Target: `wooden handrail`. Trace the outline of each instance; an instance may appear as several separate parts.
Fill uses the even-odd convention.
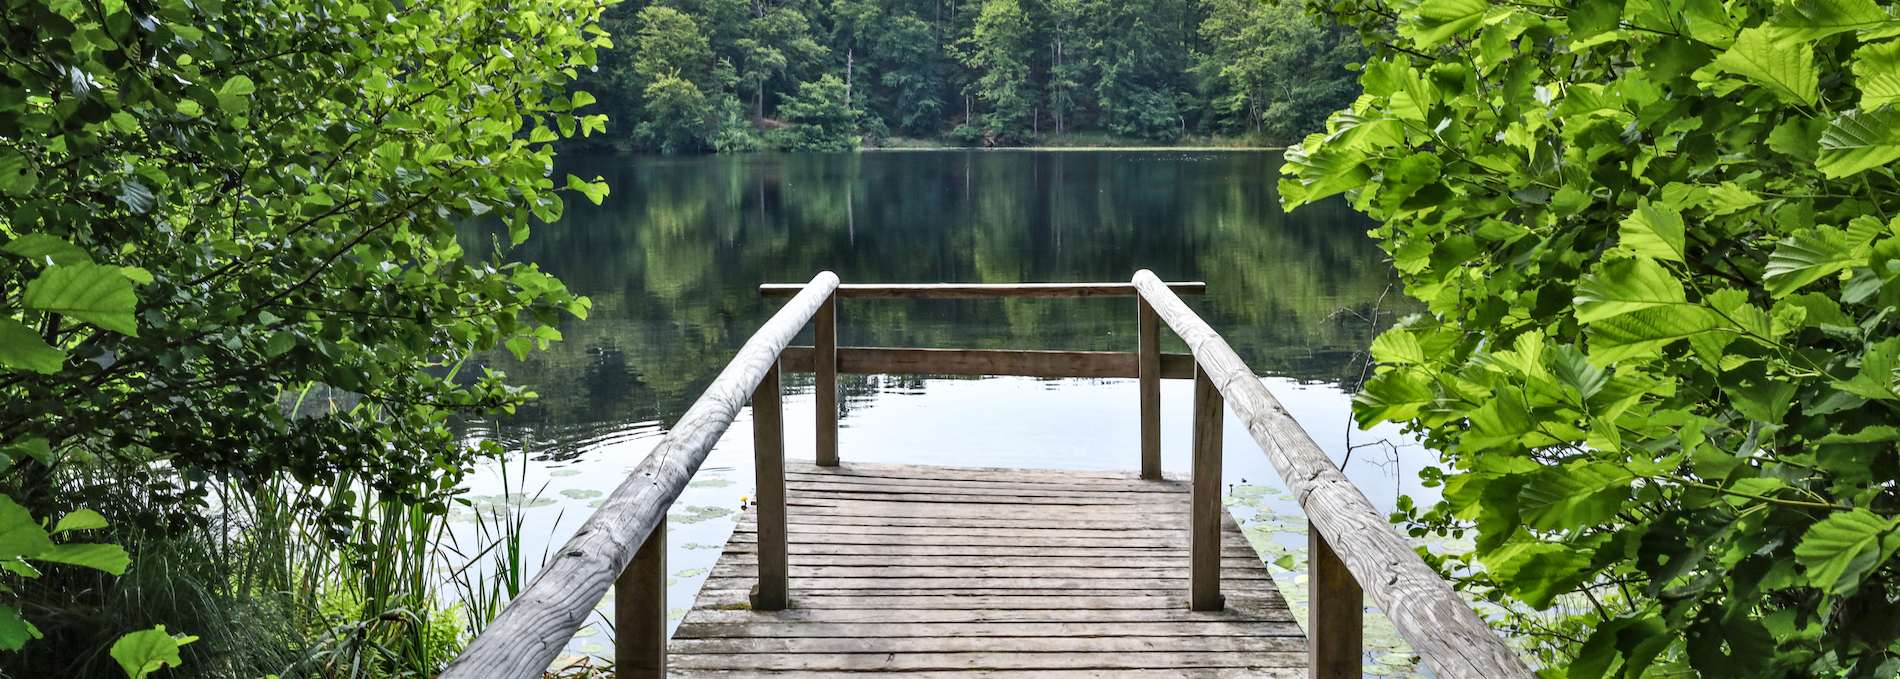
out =
[[[1491,629],[1414,551],[1412,547],[1332,462],[1243,362],[1230,346],[1154,274],[1142,269],[1131,281],[1159,316],[1189,346],[1198,365],[1262,449],[1304,509],[1310,526],[1318,531],[1356,581],[1362,584],[1400,633],[1438,677],[1446,679],[1533,679],[1534,674]]]
[[[1002,375],[1052,378],[1137,378],[1138,355],[1133,352],[1005,350],[970,349],[860,347],[839,347],[834,350],[834,373],[984,376]],[[782,370],[791,373],[816,373],[816,357],[825,353],[809,346],[788,346],[782,354]],[[1191,354],[1157,354],[1158,378],[1192,379],[1195,373]]]
[[[819,274],[745,343],[734,358],[646,458],[627,477],[529,583],[441,675],[440,679],[527,679],[541,677],[651,535],[709,453],[798,331],[810,320],[838,286],[838,276],[828,271]]]
[[[1082,297],[1132,297],[1137,295],[1134,285],[1126,283],[1034,283],[988,284],[934,283],[930,284],[844,284],[837,287],[836,296],[846,298],[910,299],[1045,298]],[[761,297],[780,298],[794,296],[805,287],[800,284],[760,284]],[[1178,294],[1205,295],[1207,286],[1204,282],[1177,282],[1165,284]]]

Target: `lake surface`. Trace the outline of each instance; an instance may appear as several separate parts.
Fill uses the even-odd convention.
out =
[[[1125,281],[1143,267],[1170,281],[1206,280],[1209,295],[1186,299],[1241,355],[1374,503],[1389,509],[1401,491],[1425,501],[1436,494],[1417,486],[1416,471],[1433,458],[1390,427],[1358,432],[1349,424],[1350,395],[1364,371],[1364,351],[1378,331],[1419,308],[1399,295],[1395,272],[1366,233],[1374,224],[1338,199],[1287,214],[1278,207],[1279,151],[925,151],[677,157],[564,157],[554,176],[604,177],[612,193],[600,207],[573,197],[561,222],[540,226],[522,247],[496,252],[506,233],[477,223],[461,234],[471,257],[531,260],[595,303],[588,321],[563,321],[564,341],[521,362],[500,351],[483,360],[540,396],[510,418],[469,424],[468,436],[498,439],[514,452],[506,496],[496,466],[470,481],[479,511],[520,515],[531,560],[564,541],[721,370],[743,342],[784,302],[759,298],[761,282],[805,282],[822,269],[836,272],[845,283]],[[841,375],[841,457],[855,461],[1007,467],[1118,469],[1139,468],[1135,381]],[[842,300],[837,313],[842,345],[1133,351],[1137,342],[1133,299]],[[750,417],[743,412],[671,513],[669,605],[684,613],[731,530],[741,499],[752,495]],[[1228,502],[1262,551],[1304,557],[1304,521],[1258,447],[1229,415],[1224,474],[1234,489]],[[1164,468],[1187,470],[1190,381],[1170,380],[1163,384]],[[810,460],[814,445],[810,375],[787,375],[787,456]],[[569,647],[578,654],[610,651],[604,625],[593,625]],[[1403,674],[1402,649],[1387,643],[1370,655]],[[1299,606],[1304,580],[1297,570],[1284,573],[1283,586]],[[1168,335],[1164,351],[1186,351]]]

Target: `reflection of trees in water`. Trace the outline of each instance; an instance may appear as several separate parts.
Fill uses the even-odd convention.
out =
[[[605,177],[613,191],[603,206],[570,201],[565,220],[542,227],[512,256],[537,262],[596,304],[590,321],[564,323],[565,341],[520,363],[498,351],[486,361],[541,395],[494,432],[512,439],[531,429],[541,441],[566,440],[561,452],[630,423],[674,420],[779,304],[758,298],[757,283],[803,281],[822,268],[836,271],[847,282],[1125,281],[1138,268],[1152,268],[1165,279],[1209,281],[1210,297],[1191,301],[1258,371],[1344,385],[1356,384],[1362,366],[1355,358],[1376,333],[1364,317],[1389,283],[1393,271],[1365,234],[1372,224],[1339,200],[1283,214],[1275,193],[1279,156],[1270,152],[949,152],[667,158],[569,158],[555,172]],[[1076,300],[846,300],[840,306],[840,341],[848,345],[1133,350],[1135,302],[1121,298]],[[881,390],[924,388],[915,378],[843,376],[845,409],[862,407]],[[477,224],[464,229],[463,246],[480,256],[492,255],[493,228]],[[1390,325],[1394,311],[1416,309],[1388,294],[1379,326]],[[809,378],[788,376],[788,385],[809,390]]]

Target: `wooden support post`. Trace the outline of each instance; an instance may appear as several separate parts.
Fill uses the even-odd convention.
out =
[[[1363,592],[1358,583],[1318,529],[1308,531],[1311,549],[1309,556],[1310,617],[1308,626],[1310,679],[1357,679],[1363,673]]]
[[[788,576],[786,498],[783,446],[783,420],[779,365],[773,362],[752,397],[756,474],[759,582],[750,596],[753,610],[770,611],[785,610],[788,600]]]
[[[666,561],[666,520],[662,518],[636,552],[632,560],[615,581],[615,670],[617,679],[663,679],[666,673],[667,620],[666,584],[668,577]]]
[[[1221,514],[1224,510],[1221,491],[1222,441],[1224,408],[1222,396],[1205,370],[1197,368],[1194,395],[1193,446],[1190,537],[1190,609],[1197,611],[1218,611],[1224,609],[1224,599],[1220,592],[1219,573],[1221,554]]]
[[[1138,368],[1140,411],[1141,479],[1159,480],[1161,476],[1160,392],[1161,358],[1160,347],[1160,318],[1146,298],[1137,297],[1138,307]]]
[[[816,432],[816,465],[828,467],[838,466],[838,426],[837,351],[835,313],[837,296],[833,293],[819,308],[812,320],[814,332],[815,405],[817,415]]]

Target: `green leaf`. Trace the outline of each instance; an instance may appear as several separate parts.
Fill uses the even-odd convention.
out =
[[[1777,298],[1786,296],[1808,284],[1854,265],[1865,257],[1856,257],[1845,233],[1833,227],[1818,227],[1795,234],[1778,242],[1776,248],[1770,255],[1765,271],[1765,279],[1772,294]]]
[[[10,604],[0,604],[0,650],[15,651],[22,649],[28,640],[41,638],[42,636],[38,629],[21,617],[18,610]]]
[[[23,196],[29,193],[37,186],[38,174],[25,156],[8,148],[0,148],[0,194],[12,196]]]
[[[27,285],[21,304],[30,309],[58,313],[77,320],[91,323],[105,329],[136,337],[139,331],[135,314],[138,299],[131,281],[116,267],[92,264],[75,264],[50,267]]]
[[[1652,203],[1643,197],[1631,215],[1620,223],[1619,245],[1636,253],[1659,260],[1684,262],[1685,246],[1685,227],[1680,213],[1659,204]]]
[[[1573,301],[1577,306],[1576,317],[1579,323],[1591,323],[1615,316],[1650,308],[1686,304],[1686,294],[1680,281],[1654,260],[1644,257],[1636,257],[1603,261],[1594,272],[1583,277],[1576,289]]]
[[[1583,399],[1587,400],[1602,390],[1609,380],[1608,372],[1597,368],[1589,363],[1581,350],[1573,345],[1561,345],[1556,348],[1551,369],[1560,384],[1576,389]]]
[[[1646,308],[1602,320],[1590,325],[1588,329],[1591,362],[1600,366],[1627,359],[1652,356],[1663,347],[1673,342],[1717,327],[1717,318],[1707,308],[1676,306]]]
[[[42,553],[53,547],[48,534],[27,510],[5,495],[0,495],[0,561]]]
[[[1436,398],[1428,384],[1405,371],[1395,371],[1380,375],[1367,382],[1366,387],[1354,396],[1354,418],[1363,429],[1381,420],[1403,421],[1415,417],[1422,408],[1434,402]]]
[[[1538,530],[1557,530],[1581,528],[1599,525],[1615,519],[1636,477],[1626,470],[1608,464],[1587,463],[1561,468],[1549,468],[1538,474],[1519,491],[1520,515],[1525,525]]]
[[[1339,150],[1323,147],[1310,154],[1289,149],[1286,155],[1289,167],[1297,170],[1298,181],[1304,190],[1301,199],[1306,202],[1311,202],[1327,196],[1364,186],[1372,177],[1372,171],[1364,165],[1365,155],[1359,151]]]
[[[266,345],[265,352],[268,357],[275,357],[281,355],[296,346],[298,337],[295,333],[289,330],[280,330],[272,335]]]
[[[94,510],[86,509],[78,509],[61,518],[54,531],[55,534],[75,530],[89,530],[109,527],[109,524],[103,516]]]
[[[1810,527],[1794,551],[1796,559],[1806,570],[1809,584],[1832,594],[1850,594],[1858,588],[1862,576],[1886,560],[1900,543],[1890,535],[1896,519],[1883,518],[1861,507],[1844,512],[1837,512]]]
[[[1820,153],[1817,166],[1828,178],[1846,177],[1872,168],[1883,166],[1900,158],[1900,114],[1890,106],[1871,112],[1855,110],[1847,111],[1836,117],[1822,134],[1820,140]]]
[[[49,259],[55,264],[64,265],[92,261],[86,251],[56,236],[43,233],[29,233],[9,242],[1,251],[22,256],[43,263]]]
[[[1508,591],[1539,610],[1548,608],[1556,596],[1570,591],[1588,575],[1590,558],[1570,546],[1535,542],[1505,545],[1483,557],[1482,561],[1495,579]]]
[[[57,372],[64,366],[65,352],[54,348],[42,340],[38,333],[16,320],[8,318],[0,318],[0,366],[48,374]]]
[[[1375,360],[1386,363],[1409,364],[1423,364],[1425,360],[1424,352],[1416,337],[1409,332],[1402,329],[1394,328],[1383,333],[1374,340],[1371,350]]]
[[[1490,6],[1485,0],[1426,0],[1418,4],[1415,15],[1400,23],[1400,31],[1409,32],[1411,38],[1421,46],[1433,47],[1454,36],[1469,32],[1483,23]]]
[[[1769,24],[1775,28],[1774,34],[1779,40],[1804,42],[1816,40],[1839,33],[1874,28],[1895,21],[1871,0],[1803,0],[1783,5],[1783,11]]]
[[[1818,99],[1818,74],[1811,47],[1805,43],[1776,41],[1768,29],[1758,27],[1744,30],[1738,35],[1734,44],[1712,63],[1720,71],[1740,75],[1757,84],[1768,88],[1804,105],[1813,106]]]
[[[53,453],[46,439],[35,437],[0,447],[0,454],[5,455],[8,460],[17,460],[25,458],[31,458],[37,460],[43,464],[53,464]]]
[[[1864,398],[1879,400],[1900,400],[1900,396],[1893,391],[1893,385],[1895,368],[1900,366],[1900,337],[1892,337],[1872,345],[1860,358],[1861,365],[1857,374],[1848,380],[1838,380],[1831,383],[1835,388]]]
[[[1731,214],[1764,202],[1759,196],[1730,181],[1725,181],[1718,186],[1710,189],[1708,207],[1714,214],[1721,215]]]
[[[100,570],[116,575],[122,575],[130,562],[130,558],[121,546],[111,544],[70,543],[54,545],[51,549],[25,557],[35,560],[87,567]]]
[[[1883,106],[1900,104],[1900,41],[1889,41],[1864,45],[1856,51],[1852,67],[1861,96],[1859,107],[1861,111],[1872,111]]]
[[[164,625],[158,625],[154,629],[135,632],[122,637],[111,647],[110,654],[128,674],[129,679],[141,679],[167,665],[177,667],[182,663],[178,648],[198,639],[194,636],[173,636],[167,633]]]

